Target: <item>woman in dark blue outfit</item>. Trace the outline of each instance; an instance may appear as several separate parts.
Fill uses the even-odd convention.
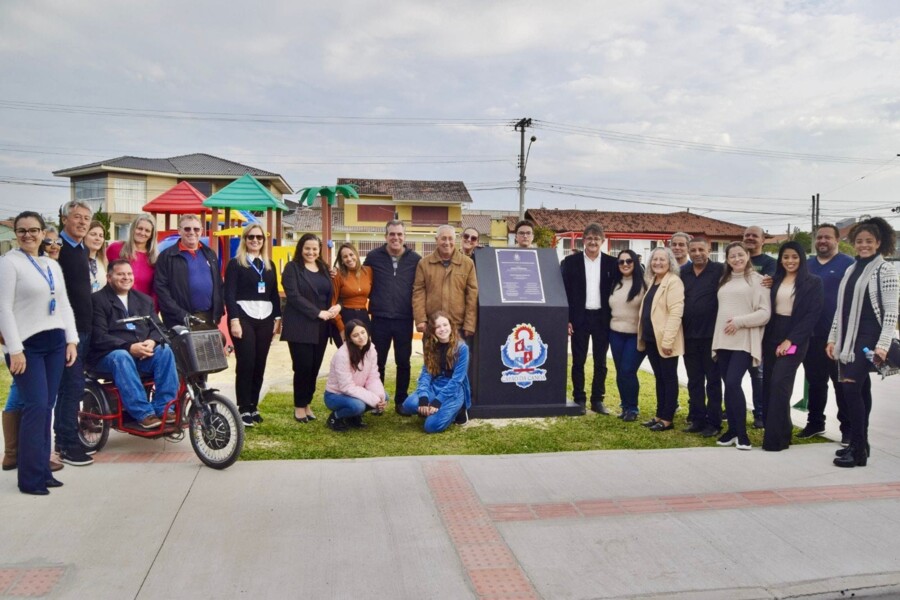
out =
[[[38,254],[44,235],[45,223],[39,214],[27,210],[14,219],[14,228],[19,248],[0,257],[0,327],[6,348],[6,362],[23,399],[18,440],[18,487],[23,494],[46,495],[49,488],[63,485],[52,476],[49,466],[51,417],[64,366],[69,366],[75,362],[78,336],[61,269],[57,263]]]
[[[792,434],[792,423],[790,413],[790,401],[796,373],[808,350],[810,337],[821,312],[824,299],[823,285],[820,278],[809,273],[805,252],[799,242],[789,241],[780,246],[777,265],[771,290],[772,316],[766,326],[763,341],[763,409],[766,419],[763,449],[769,451],[780,451],[789,448]]]
[[[339,304],[332,305],[333,286],[328,267],[321,257],[321,241],[313,234],[308,233],[303,235],[297,243],[295,255],[282,274],[282,284],[286,295],[281,339],[288,342],[294,373],[294,391],[295,421],[304,423],[317,419],[309,406],[315,391],[317,376],[322,363],[328,338],[328,323],[336,317],[341,308]]]

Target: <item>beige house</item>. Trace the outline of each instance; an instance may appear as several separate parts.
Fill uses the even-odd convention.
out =
[[[128,226],[136,214],[141,213],[144,205],[182,181],[186,181],[207,197],[244,175],[248,173],[258,180],[277,198],[294,192],[281,175],[203,153],[198,153],[168,158],[148,158],[125,156],[60,170],[53,172],[54,176],[71,178],[71,198],[87,201],[93,208],[109,214],[113,229],[111,235],[118,239],[125,239]]]

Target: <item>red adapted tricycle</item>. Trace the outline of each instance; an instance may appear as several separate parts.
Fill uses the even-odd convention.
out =
[[[78,434],[80,442],[87,453],[101,450],[107,442],[110,429],[149,439],[167,438],[176,441],[182,441],[186,427],[194,451],[204,464],[214,469],[224,469],[234,463],[242,450],[244,431],[238,410],[232,401],[207,386],[205,374],[226,370],[227,364],[219,331],[191,331],[189,326],[176,326],[168,333],[150,317],[137,316],[121,319],[121,323],[146,321],[161,334],[164,344],[169,345],[173,351],[180,383],[176,398],[168,403],[163,414],[175,411],[176,423],[163,423],[156,429],[144,429],[124,410],[120,393],[113,381],[97,373],[86,373],[86,384],[78,415]],[[143,383],[149,399],[153,392],[153,378],[142,377]]]

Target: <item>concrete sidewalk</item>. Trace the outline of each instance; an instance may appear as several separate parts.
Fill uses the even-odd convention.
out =
[[[41,596],[52,598],[548,598],[750,598],[900,596],[900,408],[897,378],[873,382],[872,457],[868,467],[843,470],[830,465],[837,444],[802,445],[781,453],[714,448],[649,451],[605,451],[536,455],[390,458],[355,460],[240,462],[222,473],[201,466],[186,441],[176,445],[114,435],[94,467],[68,467],[58,475],[66,486],[41,499],[17,492],[14,472],[0,475],[0,597]]]

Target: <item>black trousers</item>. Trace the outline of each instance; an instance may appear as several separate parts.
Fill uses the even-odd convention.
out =
[[[728,431],[739,436],[746,435],[746,398],[743,391],[742,382],[744,376],[752,362],[752,357],[749,352],[718,349],[717,354],[717,359],[719,363],[724,385],[724,399],[728,422]]]
[[[779,344],[786,339],[790,329],[790,317],[773,315],[767,328],[763,343],[763,411],[766,420],[763,447],[766,451],[780,451],[789,448],[793,429],[790,412],[791,408],[791,401],[796,373],[807,352],[808,343],[799,345],[795,354],[776,357],[775,351]]]
[[[827,343],[827,338],[812,337],[810,341],[810,345],[803,362],[806,380],[808,384],[807,425],[811,428],[819,430],[824,429],[826,420],[824,413],[828,396],[828,383],[830,379],[835,392],[838,419],[841,433],[845,436],[850,436],[850,428],[843,388],[838,377],[838,366],[836,361],[829,359],[825,351]],[[870,379],[866,378],[866,384],[870,385]]]
[[[844,397],[846,404],[849,423],[851,444],[859,448],[864,448],[868,442],[868,426],[872,403],[869,363],[862,351],[863,347],[874,348],[880,332],[876,332],[869,337],[860,331],[857,341],[854,362],[839,365]]]
[[[263,382],[268,355],[273,337],[274,319],[273,315],[263,320],[242,316],[239,320],[242,332],[242,338],[232,337],[236,359],[235,388],[238,407],[240,412],[253,412],[257,410],[260,392]]]
[[[410,359],[412,351],[413,319],[390,319],[375,317],[372,320],[372,339],[376,349],[380,378],[384,383],[387,356],[392,344],[394,348],[394,358],[396,366],[396,383],[394,397],[395,406],[399,407],[407,397],[410,379]]]
[[[293,342],[288,342],[294,374],[293,381],[294,406],[299,409],[309,405],[315,392],[317,376],[322,363],[328,339],[323,339],[319,344],[313,344]]]
[[[586,316],[584,322],[578,327],[573,326],[573,332],[571,337],[572,359],[571,377],[572,381],[574,402],[583,406],[586,404],[585,381],[585,364],[588,352],[589,340],[592,344],[593,368],[593,375],[590,398],[591,406],[603,402],[605,397],[605,382],[607,375],[606,357],[609,346],[609,314],[602,310],[585,310]]]
[[[677,377],[678,357],[674,356],[669,357],[662,355],[654,341],[645,341],[647,357],[653,371],[656,381],[656,397],[657,403],[656,418],[669,422],[673,420],[678,401],[679,386]]]
[[[688,379],[687,387],[689,398],[689,415],[692,423],[707,427],[719,429],[722,423],[722,403],[723,399],[722,388],[722,381],[718,363],[712,357],[712,338],[693,339],[685,339],[685,353],[683,357]]]

